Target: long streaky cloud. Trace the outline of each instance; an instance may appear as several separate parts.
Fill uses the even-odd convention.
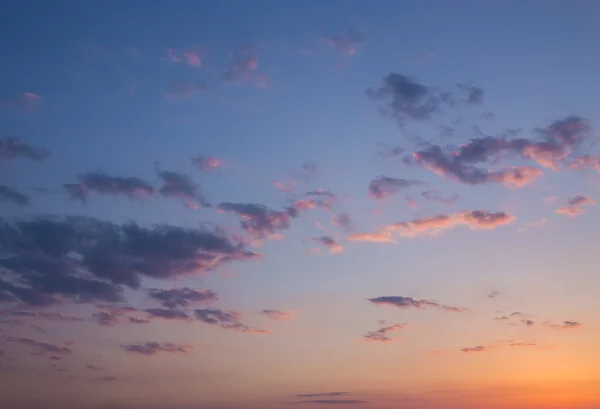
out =
[[[568,201],[566,206],[556,209],[556,213],[573,217],[581,214],[585,212],[584,206],[592,206],[596,205],[596,201],[590,197],[585,195],[577,195]]]
[[[398,296],[379,296],[381,297],[367,298],[367,301],[379,305],[389,305],[401,308],[431,309],[438,309],[450,312],[467,312],[471,310],[467,308],[450,306],[438,303],[434,301],[423,299],[414,299],[410,297]]]

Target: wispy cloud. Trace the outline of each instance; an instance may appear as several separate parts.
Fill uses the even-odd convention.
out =
[[[317,237],[313,238],[313,240],[325,246],[329,249],[329,253],[337,254],[342,253],[344,249],[343,248],[336,240],[329,236],[320,236],[322,237]]]
[[[257,75],[256,72],[258,68],[258,55],[257,48],[252,45],[246,45],[248,46],[241,47],[230,53],[230,64],[223,74],[222,79],[225,82],[231,84],[252,84],[258,86],[266,86],[266,77]]]
[[[130,199],[145,199],[153,195],[154,189],[150,183],[139,178],[133,177],[129,177],[111,176],[103,173],[95,172],[90,172],[85,174],[79,175],[79,184],[68,184],[64,187],[72,198],[84,201],[88,197],[89,192],[93,192],[104,195],[126,196]]]
[[[596,204],[594,200],[588,196],[582,195],[577,195],[571,199],[567,201],[567,206],[556,209],[556,213],[571,216],[577,216],[585,212],[584,206],[592,206]]]
[[[347,240],[352,241],[360,241],[369,242],[382,243],[397,244],[397,242],[392,236],[391,232],[387,231],[379,231],[381,232],[369,233],[358,233],[352,234],[346,237]]]
[[[163,196],[182,200],[189,205],[200,205],[205,207],[209,206],[209,204],[200,190],[200,186],[196,183],[187,175],[181,173],[170,171],[163,171],[159,170],[157,173],[163,183],[158,192]]]
[[[35,348],[39,353],[44,354],[49,354],[64,355],[72,353],[72,349],[58,345],[48,343],[39,341],[29,338],[23,337],[19,337],[7,336],[3,338],[9,342],[18,343]]]
[[[293,311],[284,311],[273,309],[266,309],[261,311],[265,316],[274,321],[280,321],[294,319],[295,315]]]
[[[410,297],[396,296],[379,296],[381,297],[367,298],[368,301],[374,304],[383,305],[389,305],[401,308],[431,309],[438,309],[450,312],[466,312],[471,310],[467,308],[450,306],[438,303],[432,300],[420,299],[414,299]]]
[[[219,326],[224,329],[253,334],[266,333],[266,330],[256,329],[242,323],[241,320],[241,315],[232,311],[226,311],[216,308],[207,308],[203,309],[197,309],[193,312],[196,319],[207,324]]]
[[[395,339],[388,336],[387,334],[393,331],[405,328],[408,324],[395,324],[395,325],[383,327],[377,330],[366,333],[363,337],[365,341],[387,343],[396,341]]]
[[[0,109],[10,109],[20,111],[30,111],[34,110],[42,97],[34,93],[29,92],[25,92],[19,95],[11,96],[0,98]]]
[[[548,322],[544,322],[543,324],[553,329],[560,330],[567,330],[580,328],[584,325],[579,322],[573,321],[563,321],[563,323],[561,324],[555,324]]]
[[[422,196],[427,200],[430,201],[439,202],[445,204],[453,204],[458,199],[458,195],[456,193],[449,197],[443,197],[440,192],[436,189],[431,189],[433,190],[429,190],[422,192]]]
[[[224,164],[221,159],[214,157],[199,154],[191,158],[192,164],[198,169],[205,172],[214,172]]]
[[[368,190],[372,198],[379,199],[383,199],[393,195],[406,188],[423,184],[423,182],[413,180],[409,180],[384,176],[379,176],[370,182]]]
[[[230,212],[235,214],[242,219],[241,224],[242,229],[246,230],[251,236],[259,239],[263,239],[270,235],[277,233],[277,231],[286,229],[290,227],[291,219],[297,216],[297,210],[294,208],[289,208],[282,211],[278,211],[271,209],[265,205],[253,203],[222,203],[218,206],[218,210],[222,212]]]
[[[2,202],[11,203],[15,204],[19,206],[24,206],[30,204],[30,197],[8,186],[0,184],[0,203]]]
[[[350,394],[350,392],[327,392],[325,393],[319,393],[305,394],[301,394],[295,395],[298,397],[328,397],[341,396],[345,396]]]
[[[162,60],[169,61],[177,63],[184,63],[190,66],[197,68],[201,67],[202,63],[201,54],[201,47],[196,46],[183,50],[168,48],[167,51],[167,56],[161,58]]]
[[[7,138],[5,139],[0,139],[0,161],[5,160],[13,160],[19,158],[27,159],[35,161],[42,161],[50,156],[50,152],[42,148],[36,147],[20,140],[19,138]]]
[[[352,56],[356,54],[359,46],[365,42],[368,37],[369,33],[367,30],[354,28],[347,28],[343,35],[326,35],[322,36],[323,41],[337,51],[345,55]]]
[[[183,288],[176,288],[164,290],[160,289],[150,289],[149,292],[150,297],[160,302],[164,307],[168,308],[187,307],[191,305],[205,304],[218,301],[218,294],[210,290],[198,290],[185,287]]]
[[[190,345],[186,345],[170,343],[146,342],[141,344],[130,344],[121,346],[126,352],[133,353],[148,356],[154,356],[160,353],[188,353],[193,347]]]

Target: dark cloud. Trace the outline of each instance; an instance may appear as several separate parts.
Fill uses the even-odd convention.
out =
[[[167,308],[186,307],[195,304],[206,304],[218,300],[218,294],[210,290],[197,290],[185,287],[186,288],[175,288],[166,290],[158,289],[149,289],[149,295],[156,300],[160,301],[163,306]]]
[[[204,197],[200,190],[199,185],[192,181],[188,175],[170,171],[158,171],[157,173],[162,181],[162,185],[159,190],[160,194],[166,197],[168,197],[180,199],[191,205],[195,204],[207,207],[209,204]]]
[[[527,326],[531,326],[535,325],[535,322],[532,320],[521,320],[522,324],[523,323]]]
[[[330,396],[328,397],[337,396],[345,396],[350,394],[350,392],[328,392],[324,393],[304,394],[299,394],[295,396],[300,397],[321,397]]]
[[[86,369],[97,371],[103,371],[104,369],[105,368],[98,367],[94,365],[88,365],[87,364]]]
[[[157,308],[152,308],[143,310],[150,316],[156,318],[162,318],[170,320],[190,320],[188,314],[183,311],[170,308],[169,309]]]
[[[282,211],[277,211],[261,204],[245,203],[221,203],[217,208],[223,212],[231,212],[236,214],[242,219],[241,223],[241,227],[254,237],[262,239],[275,233],[280,230],[284,230],[290,227],[291,219],[297,216],[297,210],[294,208],[289,208]]]
[[[501,293],[497,290],[493,290],[489,292],[488,291],[487,297],[490,298],[495,298],[499,296],[500,294]]]
[[[409,180],[384,176],[379,176],[371,181],[368,189],[371,196],[376,199],[383,199],[395,194],[401,190],[404,189],[422,184],[424,183],[422,182],[414,180]]]
[[[5,160],[13,160],[18,158],[22,158],[36,161],[40,161],[49,157],[51,155],[47,150],[33,146],[27,143],[22,141],[18,138],[8,138],[4,139],[0,139],[0,161]]]
[[[553,329],[564,330],[579,328],[583,325],[582,324],[578,322],[572,321],[563,321],[563,323],[561,324],[553,324],[549,322],[545,322],[543,323]]]
[[[367,300],[374,304],[391,305],[400,308],[412,308],[423,309],[432,308],[439,309],[451,312],[465,312],[470,310],[468,308],[456,307],[444,305],[433,301],[423,299],[419,300],[408,297],[398,296],[379,296],[381,297],[369,298]]]
[[[467,104],[474,105],[478,105],[483,103],[484,94],[484,90],[480,87],[462,84],[459,84],[458,86],[463,95],[464,100]]]
[[[462,348],[461,351],[464,352],[468,353],[477,352],[483,352],[490,348],[489,347],[483,346],[474,346],[476,347],[472,347]]]
[[[147,342],[142,344],[136,344],[122,345],[121,347],[127,352],[139,354],[149,356],[153,356],[157,354],[162,352],[173,353],[188,353],[192,346],[170,343]]]
[[[97,312],[93,313],[92,317],[99,325],[108,326],[114,326],[120,322],[122,317],[133,312],[138,311],[132,307],[125,307],[109,305],[101,305],[97,306],[102,310]]]
[[[266,333],[267,331],[252,328],[242,323],[240,314],[232,311],[226,311],[216,308],[208,308],[204,309],[197,309],[193,312],[196,319],[207,324],[219,326],[224,329],[228,329],[240,332],[251,333]]]
[[[402,125],[408,120],[415,120],[419,121],[431,119],[434,114],[441,112],[443,105],[450,105],[450,102],[446,94],[438,92],[433,88],[423,85],[408,77],[398,73],[391,73],[382,78],[381,86],[377,89],[367,89],[367,95],[377,101],[386,101],[385,107],[381,109],[381,113],[394,117]]]
[[[338,254],[340,253],[344,250],[342,246],[334,239],[330,236],[320,236],[322,237],[317,237],[313,238],[313,240],[327,247],[328,248],[330,253]]]
[[[25,195],[14,189],[5,185],[0,185],[0,203],[2,202],[11,203],[15,204],[19,206],[24,206],[29,204],[30,200],[29,196]]]
[[[72,353],[72,349],[61,346],[39,341],[30,338],[6,336],[4,339],[9,342],[19,343],[25,345],[35,348],[39,353],[44,354],[49,354],[64,355]]]
[[[134,317],[129,317],[128,319],[130,323],[137,324],[147,324],[151,322],[149,320],[141,319]]]
[[[68,184],[64,186],[68,193],[73,199],[84,200],[88,196],[89,192],[95,192],[104,195],[118,195],[125,196],[131,199],[146,199],[154,193],[154,189],[150,183],[141,179],[134,177],[127,177],[111,176],[97,172],[90,172],[79,176],[79,184]]]
[[[352,28],[347,28],[344,33],[345,34],[334,36],[324,36],[322,37],[325,42],[333,47],[336,51],[349,56],[355,55],[357,51],[358,46],[365,42],[368,37],[369,33],[367,30]]]
[[[142,276],[158,279],[166,279],[209,271],[235,260],[248,260],[258,256],[244,249],[244,243],[234,243],[221,233],[202,228],[195,229],[167,226],[142,227],[132,223],[120,225],[88,218],[69,217],[65,218],[42,217],[26,221],[6,222],[0,220],[0,247],[3,253],[0,264],[5,274],[0,280],[0,301],[19,301],[31,305],[47,305],[61,301],[92,302],[96,301],[115,302],[123,301],[123,285],[133,288],[140,286]]]
[[[388,336],[387,334],[393,331],[404,328],[408,324],[395,324],[395,325],[383,327],[375,331],[370,331],[362,337],[367,341],[374,342],[381,342],[383,343],[394,342],[394,339]]]
[[[439,202],[445,204],[450,204],[454,203],[458,199],[458,195],[456,193],[453,195],[449,197],[443,197],[437,189],[431,189],[433,190],[428,190],[423,192],[422,195],[426,200],[431,201]]]

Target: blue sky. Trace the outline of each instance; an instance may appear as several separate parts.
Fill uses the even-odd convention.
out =
[[[377,1],[279,2],[5,1],[0,14],[0,247],[0,391],[12,408],[120,405],[133,408],[286,407],[291,401],[325,407],[338,405],[419,408],[592,408],[599,404],[600,357],[593,344],[598,335],[596,231],[600,160],[597,142],[600,51],[600,6],[595,1]],[[68,216],[91,218],[82,226]],[[24,395],[24,387],[34,385],[37,391]],[[52,243],[68,250],[53,254]],[[75,241],[60,233],[73,229]],[[347,214],[347,226],[334,221]],[[119,301],[106,294],[123,294]]]

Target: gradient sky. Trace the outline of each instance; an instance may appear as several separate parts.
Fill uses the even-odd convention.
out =
[[[599,134],[600,3],[593,1],[172,1],[6,1],[0,7],[0,401],[2,408],[279,409],[287,406],[434,409],[600,409],[600,312],[597,239],[600,161]]]

